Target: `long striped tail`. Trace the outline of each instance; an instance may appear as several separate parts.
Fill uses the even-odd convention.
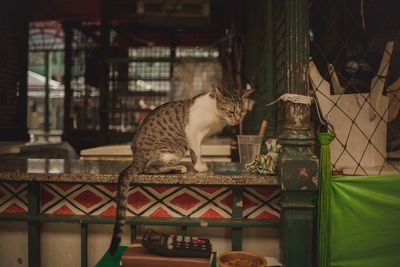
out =
[[[109,252],[113,257],[116,252],[121,241],[122,229],[125,223],[126,218],[127,200],[130,182],[133,175],[139,174],[139,170],[135,167],[133,163],[120,173],[118,180],[117,192],[116,201],[117,206],[116,209],[116,215],[112,238],[111,243],[109,248]]]

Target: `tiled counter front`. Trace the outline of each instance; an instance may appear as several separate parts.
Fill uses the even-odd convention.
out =
[[[0,182],[0,214],[28,214],[28,182]]]
[[[130,163],[125,161],[65,160],[47,159],[9,159],[1,161],[0,170],[0,221],[20,221],[28,223],[28,244],[29,266],[40,267],[40,225],[49,222],[55,223],[62,222],[80,224],[81,232],[81,267],[87,266],[88,244],[88,224],[114,224],[116,183],[119,172]],[[128,196],[128,217],[126,222],[131,228],[131,240],[136,239],[136,225],[161,225],[180,226],[182,231],[186,231],[187,227],[231,227],[231,242],[233,250],[241,250],[244,227],[278,227],[280,222],[280,191],[276,177],[251,174],[247,172],[234,176],[217,175],[211,171],[204,173],[195,173],[189,164],[187,174],[152,175],[138,175],[133,177]]]
[[[232,176],[216,175],[211,171],[204,173],[194,173],[188,165],[189,172],[185,174],[157,175],[138,175],[133,178],[128,197],[128,216],[135,216],[155,218],[223,218],[227,219],[232,217],[233,193],[233,188],[240,188],[243,198],[235,205],[241,209],[243,218],[256,219],[279,219],[279,190],[276,177],[256,175],[245,172],[240,175]],[[115,213],[115,205],[114,198],[116,190],[116,180],[120,171],[130,163],[125,161],[97,161],[49,159],[11,159],[3,161],[0,167],[0,214],[23,214],[28,212],[28,183],[37,183],[40,189],[39,197],[40,201],[40,214],[53,215],[89,215],[107,217],[113,217]]]
[[[180,218],[225,219],[232,218],[232,211],[233,195],[232,188],[224,186],[170,186],[166,185],[142,186],[136,186],[132,185],[129,190],[128,201],[128,216],[137,216],[155,218]],[[40,182],[40,213],[48,215],[89,215],[111,217],[115,216],[115,204],[114,200],[116,189],[116,184],[92,184],[70,183],[52,183]],[[254,187],[246,186],[243,191],[243,201],[242,210],[244,218],[266,220],[279,218],[279,188],[275,186],[262,186]],[[28,214],[28,182],[2,182],[0,186],[0,214]]]

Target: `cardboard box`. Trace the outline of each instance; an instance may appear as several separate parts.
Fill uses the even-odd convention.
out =
[[[152,253],[148,250],[144,248],[141,244],[133,244],[126,249],[121,258],[121,267],[144,267],[142,266],[150,267],[172,267],[170,266],[179,267],[211,267],[213,260],[213,255],[209,258],[201,258],[179,257],[168,257],[156,255]]]

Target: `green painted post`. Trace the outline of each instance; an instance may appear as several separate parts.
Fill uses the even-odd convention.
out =
[[[45,60],[45,97],[44,102],[45,106],[44,119],[44,131],[46,135],[46,140],[48,140],[48,134],[50,130],[50,87],[49,83],[51,75],[51,66],[50,62],[51,56],[51,51],[45,51],[44,62]]]
[[[41,267],[40,252],[40,222],[28,222],[28,261],[30,267]],[[40,214],[40,184],[36,182],[30,182],[28,186],[28,216],[36,216]]]
[[[187,227],[188,226],[184,225],[180,227],[180,234],[184,236],[188,235],[187,234]]]
[[[232,217],[233,220],[242,220],[243,214],[242,210],[243,204],[243,189],[240,187],[235,187],[231,190],[233,190]],[[233,251],[237,251],[242,250],[242,246],[243,232],[242,227],[232,227],[232,231],[231,236],[232,243],[231,246]]]
[[[72,70],[72,41],[73,37],[72,28],[70,24],[66,22],[63,23],[64,35],[64,40],[65,44],[64,51],[64,104],[63,127],[63,133],[62,138],[64,141],[68,141],[72,127],[71,112],[72,88],[71,90]]]
[[[131,224],[133,225],[130,225],[130,238],[132,244],[136,239],[137,237],[137,226],[135,224]]]
[[[84,223],[82,223],[81,226],[81,267],[87,267],[88,265],[88,224]]]
[[[318,160],[312,152],[314,141],[311,134],[310,117],[310,106],[306,104],[299,104],[288,101],[283,103],[284,119],[284,125],[280,141],[283,146],[283,150],[278,160],[278,173],[282,194],[281,233],[281,256],[285,267],[309,267],[315,265],[315,217],[318,171]],[[309,26],[308,0],[285,0],[279,3],[285,17],[284,28],[284,57],[286,78],[281,86],[284,90],[283,93],[295,94],[309,96],[308,72],[309,42],[308,36]]]

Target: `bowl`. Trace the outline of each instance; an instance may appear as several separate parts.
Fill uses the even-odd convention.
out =
[[[265,258],[249,252],[243,251],[231,251],[233,252],[228,252],[220,254],[217,259],[219,267],[266,267],[267,263]]]
[[[237,162],[213,162],[212,161],[211,166],[212,169],[215,174],[226,175],[238,175],[242,172],[244,168],[244,164]]]

